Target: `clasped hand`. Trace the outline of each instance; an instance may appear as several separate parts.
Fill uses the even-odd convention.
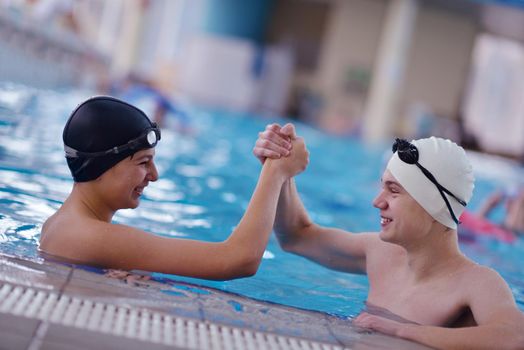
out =
[[[253,154],[264,164],[267,158],[277,161],[282,168],[287,177],[292,177],[305,170],[309,162],[309,155],[303,138],[297,136],[293,124],[289,123],[282,127],[278,124],[274,123],[267,126],[265,130],[260,133],[253,149]]]

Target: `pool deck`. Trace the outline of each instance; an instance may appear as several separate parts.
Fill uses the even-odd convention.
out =
[[[136,279],[134,275],[123,279],[115,278],[72,265],[63,264],[41,259],[31,260],[0,253],[0,349],[127,349],[236,349],[428,349],[424,346],[392,337],[360,330],[352,326],[349,320],[317,312],[308,311],[255,300],[211,288],[173,281],[168,282]]]

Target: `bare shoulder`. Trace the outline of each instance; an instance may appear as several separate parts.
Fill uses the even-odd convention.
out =
[[[460,270],[459,277],[473,288],[477,288],[481,286],[498,285],[506,285],[506,283],[497,271],[489,267],[481,265],[471,261],[467,261]]]
[[[406,254],[406,250],[402,247],[396,244],[391,243],[383,241],[380,237],[379,233],[368,233],[367,243],[368,251],[368,256],[372,257],[373,256],[378,259],[385,259],[390,260],[394,257],[399,258],[404,258]]]
[[[361,238],[365,243],[368,247],[369,248],[376,248],[383,247],[385,243],[380,239],[379,234],[378,232],[362,232],[354,235]]]
[[[42,228],[40,240],[40,250],[48,254],[80,262],[86,262],[90,261],[94,251],[102,244],[107,243],[112,232],[118,230],[117,225],[90,218],[65,211],[59,211],[47,219]]]
[[[464,298],[471,299],[476,299],[480,296],[485,295],[506,294],[511,293],[507,284],[497,271],[489,267],[478,264],[468,259],[466,259],[460,266],[456,268],[455,272],[450,275],[450,279],[455,285],[461,287],[456,289],[456,292],[461,292]]]
[[[47,219],[42,227],[42,231],[40,237],[40,249],[47,253],[54,255],[64,255],[59,253],[64,252],[66,246],[68,251],[73,250],[77,242],[81,241],[86,235],[86,232],[89,232],[91,226],[88,219],[74,215],[64,215],[63,213],[57,212]]]
[[[389,270],[392,266],[400,266],[400,265],[406,257],[406,250],[400,246],[395,244],[386,242],[381,239],[378,233],[370,233],[360,234],[365,241],[367,268],[368,275],[371,277],[374,272],[380,274],[384,273]]]
[[[498,272],[491,268],[470,262],[463,267],[458,275],[458,285],[463,286],[456,289],[462,291],[462,295],[464,302],[471,310],[477,324],[498,323],[505,323],[514,324],[518,319],[522,320],[522,314],[518,309],[513,295],[507,283]]]
[[[301,241],[303,242],[307,240],[311,242],[311,247],[314,251],[318,251],[319,246],[323,245],[329,248],[330,253],[339,252],[342,254],[359,255],[363,255],[375,244],[379,241],[378,234],[371,232],[364,232],[356,233],[337,228],[329,227],[324,227],[313,223],[306,231],[305,229]]]
[[[356,234],[351,234],[354,239],[359,241],[361,246],[365,249],[366,256],[377,255],[382,255],[386,253],[394,251],[398,249],[402,250],[402,248],[392,244],[382,241],[379,236],[379,232],[364,232]]]
[[[62,241],[72,235],[73,235],[73,231],[81,231],[89,227],[84,221],[84,218],[77,215],[72,215],[65,211],[59,210],[47,219],[44,223],[42,227],[40,239],[40,248],[45,251],[57,245]]]

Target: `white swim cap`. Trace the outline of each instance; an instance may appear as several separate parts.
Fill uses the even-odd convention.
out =
[[[474,185],[474,178],[471,165],[466,156],[464,149],[450,140],[433,137],[416,140],[411,142],[418,150],[418,163],[428,170],[434,177],[438,183],[464,202],[468,203],[472,196]],[[408,164],[400,159],[396,151],[388,163],[387,168],[395,178],[416,201],[436,220],[449,228],[456,229],[457,225],[453,219],[444,200],[437,187],[423,172],[416,164]],[[448,194],[444,194],[448,200],[455,216],[458,219],[464,210],[464,206],[460,204],[457,200]]]

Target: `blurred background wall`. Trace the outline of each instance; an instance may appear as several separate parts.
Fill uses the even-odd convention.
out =
[[[0,80],[20,82],[33,86],[52,87],[78,85],[103,92],[121,81],[146,83],[176,100],[182,98],[202,105],[267,115],[282,115],[301,120],[338,135],[357,135],[369,142],[378,142],[396,135],[411,137],[434,135],[448,137],[469,147],[516,158],[524,155],[524,1],[514,0],[483,1],[475,0],[177,0],[0,0]]]

